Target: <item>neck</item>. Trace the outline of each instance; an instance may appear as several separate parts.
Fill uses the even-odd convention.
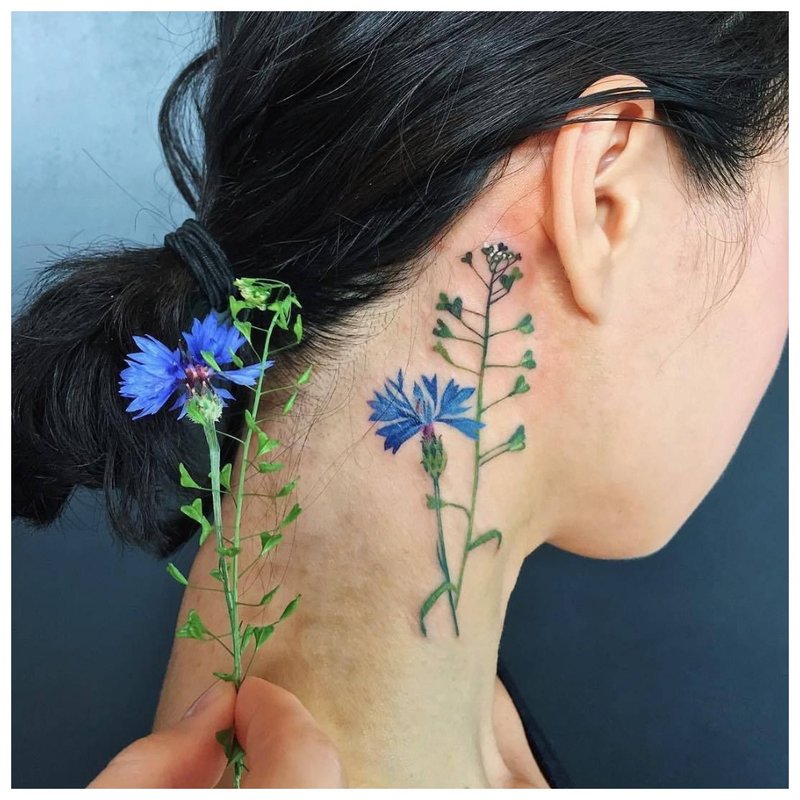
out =
[[[278,415],[263,427],[284,446],[269,455],[286,464],[278,474],[249,474],[246,492],[272,494],[287,481],[301,475],[295,495],[275,501],[249,496],[243,506],[241,532],[247,534],[273,528],[296,500],[303,510],[297,521],[283,530],[284,540],[240,582],[240,599],[255,603],[278,583],[281,587],[269,607],[244,609],[243,623],[270,624],[294,595],[303,594],[297,612],[278,627],[275,635],[259,650],[248,671],[289,689],[304,703],[339,750],[351,786],[487,787],[508,785],[509,776],[498,747],[493,720],[498,647],[507,603],[525,556],[541,542],[530,518],[530,504],[514,504],[510,499],[533,490],[526,477],[532,452],[514,453],[515,470],[502,469],[500,458],[481,471],[480,486],[474,486],[475,441],[457,431],[434,431],[407,441],[395,454],[385,450],[368,419],[371,391],[410,357],[394,344],[365,358],[345,381],[341,364],[327,388],[319,375],[307,400],[299,400],[289,418]],[[160,709],[176,697],[202,687],[210,671],[229,668],[228,657],[221,648],[198,663],[198,643],[184,641],[175,644]],[[181,615],[194,607],[212,631],[226,631],[228,619],[218,594],[188,588]],[[215,585],[205,577],[217,564],[211,537],[196,558],[189,582],[203,586]],[[502,530],[502,544],[495,536],[466,553],[465,517],[473,495],[476,499],[472,540],[493,529]],[[442,541],[451,580],[462,591],[440,594],[421,621],[421,607],[447,574],[438,553]],[[434,467],[422,444],[445,432],[447,462]],[[240,571],[258,554],[257,536],[240,555]],[[420,360],[419,372],[441,370],[434,356]],[[413,342],[410,321],[390,341]],[[437,508],[425,499],[438,491],[442,500],[460,504]],[[232,530],[233,502],[224,506],[225,530]],[[306,406],[311,397],[326,398],[325,408]],[[232,474],[240,472],[241,449]],[[498,397],[502,386],[490,387]]]
[[[240,598],[253,603],[279,582],[281,589],[267,609],[247,609],[244,622],[269,624],[296,593],[303,594],[298,610],[257,653],[249,672],[283,686],[299,697],[338,747],[351,786],[487,787],[507,781],[493,727],[497,653],[507,602],[525,555],[509,542],[472,555],[464,573],[464,586],[457,609],[460,632],[456,637],[450,605],[442,596],[426,617],[427,636],[422,634],[419,616],[422,601],[441,580],[436,554],[436,513],[425,506],[425,492],[430,493],[430,477],[420,468],[418,447],[397,454],[408,461],[392,475],[393,461],[381,470],[371,462],[390,458],[364,436],[353,445],[339,442],[335,427],[317,422],[305,445],[291,444],[286,452],[301,452],[300,464],[287,464],[272,486],[261,475],[248,481],[247,492],[268,492],[298,474],[302,475],[297,492],[303,511],[278,548],[241,580]],[[218,594],[187,589],[182,614],[194,607],[212,630],[225,631],[227,621]],[[271,525],[260,497],[244,505],[241,531],[259,531]],[[448,510],[446,552],[456,571],[464,543],[455,510]],[[191,584],[208,585],[203,578],[217,564],[211,538],[197,555],[190,578]],[[464,482],[454,462],[440,477],[443,493]],[[195,648],[183,666],[177,652],[170,667],[173,677],[198,655],[197,643],[187,643]],[[224,667],[226,655],[216,652],[222,666],[195,666],[198,676]],[[225,506],[226,526],[232,525],[233,505]],[[271,509],[270,514],[284,514],[296,498],[289,498],[286,508]],[[241,567],[252,561],[243,551]]]

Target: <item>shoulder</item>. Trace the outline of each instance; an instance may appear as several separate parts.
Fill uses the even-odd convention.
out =
[[[550,788],[529,746],[521,718],[506,688],[498,677],[495,682],[493,717],[495,735],[501,756],[513,778],[516,785],[537,788]]]

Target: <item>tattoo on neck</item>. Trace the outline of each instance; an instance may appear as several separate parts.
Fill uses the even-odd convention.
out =
[[[515,332],[526,335],[534,332],[532,316],[527,312],[514,327],[496,330],[492,328],[491,314],[494,306],[508,295],[523,274],[517,265],[522,257],[501,242],[480,248],[486,263],[479,268],[473,261],[473,252],[467,252],[460,259],[482,285],[485,299],[480,310],[466,307],[461,298],[440,293],[436,309],[448,313],[447,321],[438,317],[433,333],[437,340],[432,349],[451,367],[472,374],[475,386],[461,386],[451,377],[440,391],[438,375],[421,375],[408,394],[402,369],[392,378],[387,378],[381,391],[376,390],[368,404],[373,410],[368,420],[385,423],[374,432],[384,438],[384,448],[395,454],[404,443],[420,434],[422,468],[430,478],[432,492],[426,495],[428,509],[434,511],[437,561],[442,572],[442,581],[422,602],[419,614],[420,631],[427,637],[426,617],[440,598],[446,596],[456,636],[460,635],[458,607],[463,587],[466,562],[472,551],[493,541],[499,549],[503,534],[496,528],[477,534],[475,520],[481,471],[488,463],[507,453],[523,450],[525,446],[525,428],[520,424],[510,434],[503,430],[499,443],[487,448],[483,442],[493,424],[486,425],[485,413],[508,398],[528,392],[530,388],[523,371],[536,368],[532,350],[526,349],[517,363],[493,363],[489,357],[492,337]],[[448,462],[444,438],[452,434],[437,432],[436,424],[454,429],[474,441],[472,469],[464,503],[442,498],[440,479]],[[452,569],[448,561],[443,515],[444,508],[456,508],[463,538],[457,569]],[[520,370],[506,393],[488,402],[484,396],[484,379],[488,369]],[[460,347],[458,359],[452,356],[442,340],[473,344],[475,349]]]

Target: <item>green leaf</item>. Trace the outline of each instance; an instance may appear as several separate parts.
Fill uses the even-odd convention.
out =
[[[186,515],[201,524],[205,518],[202,511],[202,502],[200,498],[195,498],[191,504],[181,506],[180,511]]]
[[[256,651],[267,641],[274,632],[275,628],[274,625],[258,626],[253,626],[248,624],[245,629],[241,645],[243,652],[252,637],[254,641]]]
[[[500,276],[500,283],[506,291],[510,291],[515,281],[523,277],[523,275],[517,266],[514,266],[511,272]]]
[[[215,732],[215,738],[222,747],[227,759],[227,766],[238,764],[244,764],[245,753],[235,736],[233,727]]]
[[[232,557],[239,554],[242,548],[231,546],[227,546],[225,547],[220,547],[216,548],[216,551],[219,555],[227,557]]]
[[[295,503],[291,509],[284,518],[279,525],[278,528],[282,528],[287,526],[293,522],[300,514],[302,510],[301,506],[299,504]]]
[[[281,300],[277,300],[268,305],[267,309],[274,312],[274,319],[277,326],[284,330],[288,330],[288,318],[291,308],[291,301],[287,302],[288,298],[285,298]]]
[[[291,493],[294,489],[298,483],[298,479],[295,479],[285,484],[281,488],[276,494],[275,497],[284,497]]]
[[[441,595],[449,591],[455,591],[455,586],[447,580],[434,590],[428,597],[422,605],[420,611],[420,625],[423,635],[427,636],[427,630],[424,621],[425,618]]]
[[[263,606],[269,603],[273,598],[280,588],[280,585],[277,585],[271,590],[262,597],[258,604],[259,606]]]
[[[295,389],[290,396],[284,405],[282,410],[282,414],[288,414],[292,409],[294,405],[298,395],[298,391]]]
[[[439,297],[439,301],[435,307],[438,310],[443,310],[447,311],[460,320],[463,312],[463,302],[460,297],[456,297],[451,301],[446,293],[440,292]],[[437,320],[437,322],[441,322],[441,320]]]
[[[295,598],[288,603],[281,615],[278,621],[282,621],[294,613],[299,603],[301,596],[299,593]]]
[[[437,326],[433,330],[433,335],[437,336],[441,338],[453,338],[453,334],[449,327],[444,323],[442,319],[437,318]]]
[[[186,415],[193,421],[201,425],[206,425],[206,420],[198,406],[198,401],[196,397],[193,397],[186,405]]]
[[[524,393],[530,390],[530,386],[523,375],[519,375],[516,379],[515,383],[510,395],[514,395]]]
[[[532,369],[536,367],[536,363],[533,357],[533,354],[531,350],[526,350],[522,357],[520,362],[520,366],[528,369]]]
[[[196,498],[190,505],[182,505],[180,509],[182,513],[199,523],[201,527],[200,539],[199,544],[202,546],[213,527],[212,523],[202,514],[202,502],[200,498]]]
[[[233,322],[234,327],[243,335],[248,342],[252,344],[251,339],[251,330],[252,326],[249,321],[243,322],[236,319]]]
[[[510,451],[522,451],[525,447],[525,430],[524,425],[519,425],[507,442],[509,452]]]
[[[255,456],[260,456],[273,450],[280,444],[279,440],[270,438],[267,434],[259,430],[258,433],[258,448]]]
[[[271,637],[275,630],[274,625],[268,625],[264,626],[253,627],[253,635],[255,643],[255,649],[256,651]]]
[[[450,306],[450,301],[448,295],[443,292],[439,292],[439,300],[435,307],[438,310],[449,310]]]
[[[298,386],[306,384],[309,380],[312,372],[312,367],[310,364],[297,380],[296,383]]]
[[[240,646],[243,653],[246,648],[247,644],[253,635],[253,627],[251,624],[247,624],[244,631],[242,635]]]
[[[248,768],[244,766],[245,755],[246,756],[245,752],[237,740],[234,740],[230,755],[229,754],[226,766],[242,765],[246,769]]]
[[[432,349],[435,352],[442,356],[446,362],[452,365],[453,362],[448,352],[441,342],[437,342]]]
[[[246,307],[247,303],[243,301],[238,299],[231,295],[229,298],[229,306],[231,314],[234,320],[235,320],[239,312],[242,308]]]
[[[500,531],[496,529],[493,529],[478,537],[471,542],[468,548],[468,552],[492,540],[497,539],[497,548],[498,550],[502,542],[502,535]]]
[[[293,331],[297,342],[301,341],[303,334],[302,316],[298,314],[296,317],[295,322],[293,327]]]
[[[261,431],[252,414],[249,409],[245,409],[244,414],[246,424],[250,431],[256,434],[260,434]]]
[[[529,334],[534,332],[534,329],[532,317],[530,313],[527,313],[516,325],[517,330],[525,334]]]
[[[209,574],[212,578],[222,583],[223,579],[221,570],[218,567],[211,570]]]
[[[231,490],[231,481],[232,463],[227,463],[220,469],[220,481],[222,486],[229,491]]]
[[[193,609],[188,612],[186,623],[178,629],[175,635],[178,638],[188,638],[200,640],[204,640],[210,638],[210,633],[201,620],[196,611]]]
[[[261,548],[260,556],[263,556],[279,544],[283,540],[283,535],[279,533],[275,534],[265,531],[260,534]]]
[[[426,494],[427,508],[432,509],[442,508],[443,504],[439,501],[436,500],[435,496],[430,494]]]
[[[185,586],[188,586],[188,580],[174,564],[170,562],[166,566],[166,570],[169,575],[175,580],[179,583]]]
[[[182,461],[178,466],[180,477],[180,484],[182,487],[191,488],[202,489],[203,487],[196,483],[187,470]]]
[[[222,680],[228,682],[233,682],[235,679],[233,674],[221,672],[213,671],[212,674]]]
[[[282,469],[284,465],[282,462],[272,461],[267,461],[258,463],[258,471],[263,474],[264,473],[270,473],[278,471]]]
[[[237,368],[242,368],[244,365],[244,361],[234,352],[232,348],[228,347],[228,352],[233,362]]]
[[[201,522],[202,527],[199,539],[199,546],[203,545],[212,531],[213,531],[214,527],[208,520],[204,518],[202,524]]]
[[[201,355],[206,362],[208,364],[215,370],[220,373],[222,370],[214,357],[213,353],[207,350],[201,350]]]
[[[229,729],[220,730],[215,733],[215,737],[219,744],[223,747],[226,757],[229,755],[234,739],[234,728],[227,728]]]

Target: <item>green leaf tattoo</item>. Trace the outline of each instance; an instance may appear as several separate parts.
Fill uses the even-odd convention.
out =
[[[517,265],[522,257],[501,242],[480,248],[486,266],[479,269],[471,252],[465,253],[459,260],[468,266],[485,289],[485,298],[480,311],[465,307],[462,298],[439,292],[436,309],[450,314],[448,319],[438,318],[432,332],[437,341],[431,348],[450,366],[475,375],[476,387],[459,386],[452,377],[440,391],[438,375],[422,375],[419,382],[414,381],[410,395],[405,386],[403,371],[399,369],[396,378],[388,378],[368,403],[372,410],[370,421],[381,422],[375,433],[384,438],[384,448],[394,454],[407,441],[420,433],[421,466],[430,479],[432,492],[426,494],[426,507],[434,513],[436,555],[443,581],[421,602],[419,620],[421,633],[428,636],[427,617],[441,599],[446,598],[456,637],[461,634],[457,611],[463,587],[466,563],[470,553],[493,541],[499,550],[504,535],[496,528],[475,536],[475,526],[481,469],[497,457],[525,449],[526,437],[524,425],[519,425],[492,447],[484,449],[482,437],[487,433],[486,414],[491,408],[509,398],[530,392],[531,386],[524,374],[517,374],[506,394],[487,402],[484,385],[487,369],[498,368],[531,370],[537,366],[531,349],[525,350],[516,363],[493,363],[489,358],[492,337],[511,333],[527,336],[534,332],[533,316],[526,312],[512,328],[496,329],[492,326],[493,307],[509,294],[524,275]],[[474,441],[467,501],[457,502],[442,498],[440,480],[448,461],[443,435],[437,432],[436,425],[447,425]],[[458,568],[452,571],[447,551],[443,510],[454,508],[463,514],[456,519],[448,516],[448,522],[465,524]],[[473,348],[451,352],[442,342],[445,338],[461,349],[460,341],[478,346],[479,356]]]

